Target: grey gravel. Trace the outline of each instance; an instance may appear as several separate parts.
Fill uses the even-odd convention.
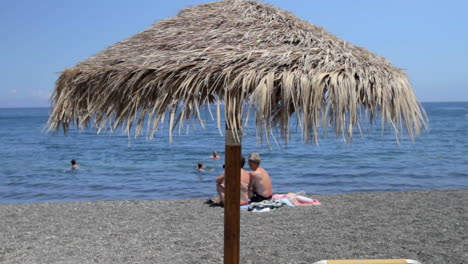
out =
[[[404,258],[415,259],[425,263],[468,263],[467,236],[467,211],[468,189],[447,190],[319,195],[310,195],[323,203],[319,206],[297,207],[283,207],[276,211],[265,213],[241,212],[241,263],[310,263],[324,259],[359,258]],[[0,204],[0,262],[5,263],[222,263],[223,249],[223,209],[207,207],[200,198],[183,200],[74,202],[23,204]]]

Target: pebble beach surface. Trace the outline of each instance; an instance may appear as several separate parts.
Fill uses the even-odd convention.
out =
[[[444,263],[457,264],[468,263],[467,236],[467,213],[468,189],[423,191],[359,193],[309,196],[320,201],[323,205],[302,207],[284,207],[272,212],[256,213],[242,211],[241,216],[241,263],[311,263],[325,259],[362,258],[405,258],[418,260],[425,264],[434,263],[440,264]],[[71,202],[15,204],[0,204],[0,263],[223,263],[223,208],[214,208],[204,204],[201,198],[180,200]]]

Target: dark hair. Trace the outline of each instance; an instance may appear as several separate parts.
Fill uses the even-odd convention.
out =
[[[200,162],[198,162],[198,169],[201,169],[203,166],[204,165]]]
[[[245,164],[245,159],[242,155],[241,158],[241,165],[240,163],[241,167],[242,168],[243,168]],[[225,168],[225,164],[223,164],[223,168]]]
[[[71,160],[71,164],[74,165],[76,164],[76,160],[72,159],[74,160]]]

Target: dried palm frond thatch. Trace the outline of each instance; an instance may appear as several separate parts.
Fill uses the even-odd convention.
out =
[[[288,140],[291,115],[296,114],[301,127],[304,140],[317,142],[319,126],[325,130],[332,126],[337,134],[341,134],[350,139],[358,122],[361,107],[367,110],[371,121],[380,113],[383,127],[387,122],[394,128],[397,136],[404,126],[410,138],[419,133],[421,128],[425,126],[425,115],[413,91],[406,75],[387,60],[361,48],[339,39],[322,28],[300,19],[290,13],[269,5],[252,1],[222,1],[195,6],[182,10],[177,16],[157,22],[144,31],[113,45],[62,73],[57,82],[52,98],[54,109],[48,124],[49,129],[55,131],[62,127],[66,130],[72,122],[81,129],[91,124],[101,129],[109,125],[112,130],[121,125],[130,133],[131,124],[136,120],[137,136],[146,122],[153,134],[161,122],[168,118],[171,132],[177,122],[180,126],[191,117],[200,117],[200,106],[213,103],[218,105],[218,127],[220,118],[219,103],[230,101],[226,110],[226,121],[233,130],[240,129],[232,115],[248,116],[248,111],[254,111],[258,133],[268,135],[271,127],[279,127],[283,138]]]

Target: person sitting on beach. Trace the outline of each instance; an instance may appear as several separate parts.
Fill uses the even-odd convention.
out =
[[[261,159],[259,153],[251,153],[248,160],[249,166],[253,171],[249,173],[250,175],[249,191],[252,192],[251,202],[260,202],[264,200],[268,200],[272,198],[273,191],[272,190],[272,184],[270,176],[266,170],[260,166]]]
[[[249,200],[249,195],[248,188],[250,180],[250,177],[249,172],[243,169],[245,162],[245,158],[241,156],[241,173],[240,182],[241,180],[240,187],[240,205],[244,205],[248,204]],[[216,178],[216,186],[220,199],[220,201],[216,201],[214,202],[219,202],[220,204],[224,204],[225,198],[225,184],[223,183],[225,180],[225,175],[223,172],[223,174]]]
[[[78,168],[80,165],[76,164],[76,160],[72,159],[74,160],[71,160],[71,168],[74,169]]]
[[[219,160],[221,158],[218,154],[218,151],[213,151],[212,156],[210,156],[210,159]]]
[[[197,167],[197,171],[201,172],[205,171],[203,166],[202,162],[198,162]]]

